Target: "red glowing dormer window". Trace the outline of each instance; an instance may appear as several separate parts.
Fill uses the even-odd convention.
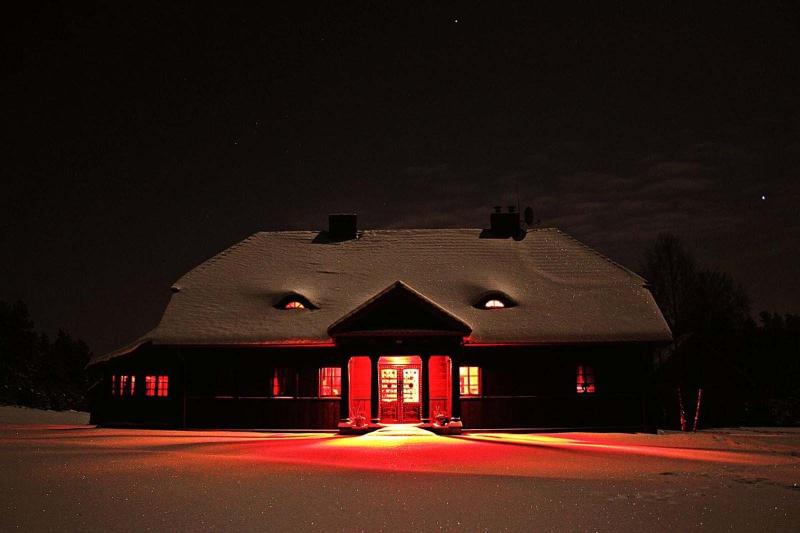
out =
[[[314,310],[319,308],[314,305],[304,296],[297,293],[289,293],[284,296],[274,304],[274,308],[281,310]]]

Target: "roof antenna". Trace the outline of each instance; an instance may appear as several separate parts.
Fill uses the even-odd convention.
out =
[[[516,201],[517,207],[517,212],[520,212],[520,206],[519,185],[519,176],[518,174],[515,178],[516,197],[517,203]]]
[[[534,214],[533,210],[531,206],[527,206],[524,212],[524,219],[527,226],[533,226],[534,222]]]

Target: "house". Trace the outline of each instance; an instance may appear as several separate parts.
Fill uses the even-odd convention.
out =
[[[489,229],[433,229],[357,230],[355,215],[331,215],[327,231],[258,232],[193,269],[174,284],[171,299],[158,326],[132,344],[94,359],[89,365],[98,382],[93,399],[92,422],[103,425],[133,425],[205,428],[338,429],[343,433],[369,431],[384,424],[409,423],[455,434],[462,428],[646,428],[646,404],[651,392],[650,375],[653,352],[671,340],[671,333],[643,279],[555,228],[522,229],[518,212],[492,212]]]

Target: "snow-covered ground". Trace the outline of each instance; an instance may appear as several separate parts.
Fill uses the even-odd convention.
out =
[[[357,437],[342,437],[329,433],[283,434],[247,432],[98,429],[86,425],[58,424],[54,418],[25,425],[18,411],[13,418],[2,407],[0,419],[0,531],[23,530],[239,530],[366,530],[419,531],[436,530],[594,531],[707,529],[712,530],[797,531],[800,527],[800,431],[781,429],[730,429],[689,434],[671,433],[662,435],[585,433],[520,435],[488,433],[446,438],[404,429]]]
[[[36,409],[19,406],[0,405],[0,423],[11,424],[72,424],[81,425],[89,423],[89,413],[77,411],[56,411]]]

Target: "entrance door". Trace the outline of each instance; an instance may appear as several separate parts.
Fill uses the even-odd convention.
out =
[[[381,423],[415,423],[420,421],[420,385],[421,367],[418,356],[406,356],[404,357],[385,357],[379,362],[380,416]]]

